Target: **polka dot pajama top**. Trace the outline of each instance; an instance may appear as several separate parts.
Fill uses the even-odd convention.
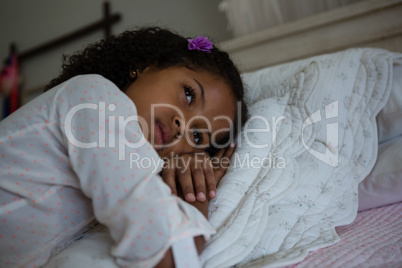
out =
[[[188,261],[176,256],[190,254],[176,254],[175,245],[195,251],[192,237],[203,235],[207,240],[215,231],[200,212],[191,205],[172,195],[169,188],[158,175],[161,169],[162,162],[155,150],[145,139],[139,126],[134,103],[110,81],[98,75],[82,75],[73,78],[39,96],[0,122],[0,267],[38,267],[44,264],[54,252],[61,249],[83,232],[94,219],[107,226],[114,243],[111,247],[111,252],[119,265],[127,267],[152,267],[160,261],[168,249],[172,247],[176,264],[188,265]],[[190,247],[185,245],[189,241]]]

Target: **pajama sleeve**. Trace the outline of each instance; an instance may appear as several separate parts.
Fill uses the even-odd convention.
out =
[[[154,149],[145,139],[141,130],[134,103],[111,82],[98,75],[85,75],[71,79],[60,86],[56,93],[56,98],[69,100],[55,107],[55,117],[59,118],[64,145],[67,149],[72,168],[77,176],[80,188],[87,197],[91,198],[95,217],[101,223],[108,227],[114,243],[111,252],[119,264],[126,267],[151,267],[157,264],[172,245],[188,238],[202,235],[207,239],[214,233],[214,229],[197,209],[172,194],[169,188],[158,175],[162,167],[163,163]]]

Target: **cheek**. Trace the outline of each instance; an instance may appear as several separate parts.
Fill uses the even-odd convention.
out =
[[[160,150],[159,152],[158,150],[158,155],[162,158],[170,158],[170,157],[179,155],[183,153],[184,153],[183,147],[181,143],[182,142],[180,142],[176,144]]]
[[[213,130],[215,130],[217,132],[221,132],[228,131],[232,128],[234,127],[235,122],[233,117],[225,115],[224,118],[220,117],[219,120],[216,120],[213,125]]]
[[[230,136],[233,136],[234,132],[235,132],[233,128],[234,128],[234,123],[235,123],[233,118],[227,117],[228,118],[224,119],[217,120],[217,122],[214,126],[213,130],[215,130],[210,134],[213,134],[211,138],[212,138],[211,142],[218,142],[223,138],[229,135],[230,137],[228,138],[233,138]],[[229,121],[230,119],[230,123]]]
[[[181,155],[187,153],[203,152],[202,151],[204,150],[197,148],[192,147],[186,139],[187,138],[182,138],[175,144],[161,150],[157,152],[161,158],[165,157],[169,157]]]

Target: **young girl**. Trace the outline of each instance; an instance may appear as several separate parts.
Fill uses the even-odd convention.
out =
[[[91,45],[64,64],[62,73],[46,87],[46,92],[0,122],[0,267],[38,267],[46,263],[49,257],[62,249],[88,229],[88,225],[95,220],[107,226],[114,243],[111,252],[119,265],[127,267],[147,267],[171,265],[194,267],[197,263],[194,239],[199,250],[214,231],[206,220],[208,199],[214,197],[216,184],[225,172],[225,168],[212,169],[211,161],[207,156],[230,157],[234,149],[230,144],[237,130],[245,120],[247,112],[243,99],[243,86],[238,71],[226,53],[219,50],[206,38],[186,39],[167,30],[156,28],[146,28],[128,32]],[[175,196],[177,192],[186,202]]]

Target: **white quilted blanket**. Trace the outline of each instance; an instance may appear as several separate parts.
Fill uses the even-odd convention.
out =
[[[242,136],[229,172],[222,180],[218,192],[217,198],[212,201],[210,208],[210,221],[219,231],[209,242],[201,256],[205,267],[227,267],[235,265],[245,267],[272,267],[292,264],[305,258],[309,251],[333,244],[339,240],[334,227],[351,223],[357,215],[357,185],[370,171],[375,163],[377,152],[377,134],[375,117],[385,104],[390,93],[393,62],[402,55],[376,49],[353,49],[333,54],[329,54],[244,75],[244,79],[249,88],[248,95],[253,120],[244,128],[243,135],[248,128],[250,132]]]

